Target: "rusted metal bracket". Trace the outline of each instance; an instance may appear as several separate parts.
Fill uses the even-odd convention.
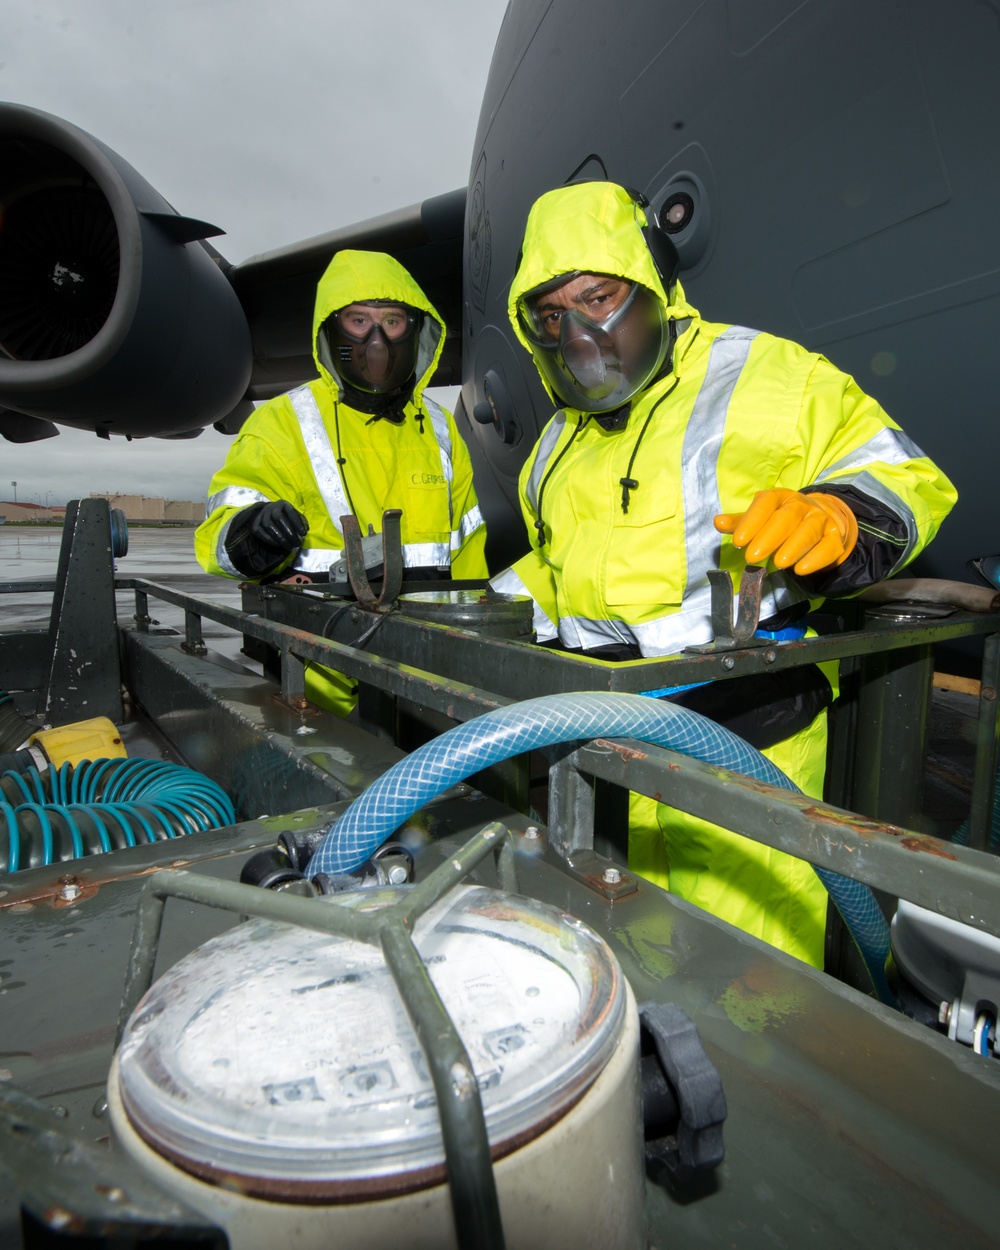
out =
[[[741,649],[772,646],[774,640],[754,637],[759,622],[761,605],[761,593],[765,570],[762,566],[748,566],[743,571],[740,582],[737,611],[734,622],[732,603],[733,584],[730,572],[714,569],[708,571],[711,593],[711,618],[714,637],[712,642],[685,647],[685,652],[702,654]]]
[[[359,605],[367,610],[382,613],[392,610],[402,587],[403,563],[401,536],[401,509],[387,509],[382,516],[382,547],[383,579],[380,593],[376,596],[368,579],[364,543],[357,518],[352,515],[341,516],[341,521],[348,578]]]
[[[638,879],[633,873],[589,849],[584,848],[572,851],[562,862],[570,875],[603,897],[612,901],[637,892],[639,887]]]

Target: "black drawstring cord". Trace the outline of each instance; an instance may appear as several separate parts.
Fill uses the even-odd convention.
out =
[[[546,543],[543,521],[541,515],[543,495],[545,487],[549,479],[563,457],[569,450],[577,436],[590,418],[590,413],[584,419],[580,420],[561,451],[543,477],[539,487],[536,510],[537,518],[533,524],[538,533],[538,545],[541,549]]]
[[[630,500],[630,492],[638,488],[639,483],[638,480],[628,477],[624,477],[619,480],[622,487],[622,498],[621,505],[623,514],[627,514]]]
[[[626,475],[619,480],[622,487],[622,496],[621,505],[623,515],[628,513],[630,498],[630,493],[638,488],[639,484],[638,480],[632,477],[632,472],[641,442],[648,427],[659,406],[667,399],[678,384],[680,378],[677,378],[667,392],[662,395],[652,407],[646,418],[634,445],[626,473]]]
[[[631,475],[641,442],[653,416],[660,405],[669,396],[679,383],[679,376],[676,376],[673,384],[652,407],[641,429],[633,449],[625,476],[619,480],[622,487],[621,509],[624,516],[628,513],[631,492],[638,488],[640,482]],[[676,322],[670,320],[668,328],[668,348],[662,372],[672,367],[674,347],[676,340]]]
[[[346,460],[342,453],[341,440],[341,434],[339,422],[339,401],[334,397],[334,412],[337,448],[337,464],[340,470],[340,475],[352,514],[357,518],[358,514],[351,495],[345,472]],[[331,518],[336,527],[339,518]]]

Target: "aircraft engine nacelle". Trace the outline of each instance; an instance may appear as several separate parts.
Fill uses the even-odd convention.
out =
[[[54,432],[46,421],[130,436],[183,434],[225,417],[241,401],[249,381],[252,353],[246,317],[224,271],[225,261],[201,240],[222,231],[180,215],[118,155],[79,128],[36,109],[0,104],[0,406],[36,418],[37,437]]]

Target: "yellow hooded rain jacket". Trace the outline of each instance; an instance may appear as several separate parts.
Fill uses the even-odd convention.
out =
[[[515,332],[530,352],[516,313],[519,298],[539,285],[573,271],[613,274],[654,291],[678,329],[670,368],[634,399],[624,428],[608,430],[588,414],[561,409],[546,426],[521,473],[519,492],[532,550],[492,584],[499,590],[532,594],[539,638],[582,650],[625,642],[644,656],[668,655],[711,639],[709,568],[728,569],[738,585],[744,554],[713,528],[715,514],[745,512],[758,490],[842,484],[878,501],[900,519],[897,569],[928,543],[957,496],[946,477],[855,382],[822,357],[792,342],[743,327],[708,323],[686,300],[679,281],[669,301],[640,229],[646,218],[624,189],[604,182],[566,186],[539,199],[528,218],[520,266],[510,292],[509,313]],[[787,951],[822,967],[827,895],[809,864],[633,795],[629,865],[686,899]],[[822,795],[827,720],[823,712],[809,727],[764,752],[808,794]],[[790,573],[770,571],[763,586],[762,619],[813,597]],[[637,482],[623,507],[622,478]]]
[[[335,256],[318,284],[313,320],[313,353],[320,378],[259,406],[244,425],[209,488],[208,516],[195,534],[195,554],[209,573],[245,579],[229,559],[224,545],[230,523],[240,509],[259,502],[287,500],[306,516],[310,526],[301,549],[288,560],[281,574],[323,575],[341,557],[344,545],[339,518],[354,512],[365,535],[370,525],[377,535],[385,509],[400,508],[404,564],[408,568],[435,567],[458,578],[486,577],[485,528],[476,499],[469,455],[452,415],[423,393],[443,350],[445,327],[439,314],[405,268],[385,253],[344,250]],[[344,403],[344,387],[317,331],[331,313],[354,302],[379,299],[407,304],[425,313],[418,343],[415,385],[401,425],[375,418]],[[307,675],[310,697],[344,714],[354,705],[354,683],[341,675],[311,667]]]

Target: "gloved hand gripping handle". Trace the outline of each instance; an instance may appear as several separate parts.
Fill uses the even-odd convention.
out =
[[[235,568],[248,577],[258,578],[276,571],[292,552],[298,550],[309,529],[307,518],[287,500],[254,504],[240,511],[230,523],[225,542],[225,549]]]

